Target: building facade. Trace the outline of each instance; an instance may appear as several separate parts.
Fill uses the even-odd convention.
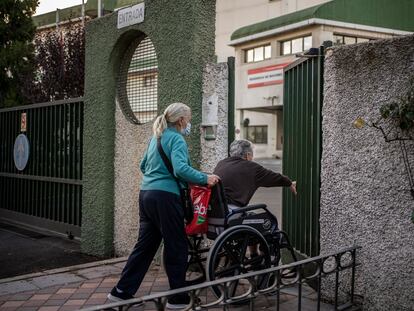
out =
[[[318,47],[329,41],[334,45],[352,44],[410,34],[414,29],[414,24],[407,12],[412,12],[414,8],[413,4],[408,1],[375,0],[336,0],[327,2],[302,10],[270,19],[238,29],[232,34],[230,44],[235,49],[236,65],[236,92],[235,97],[236,115],[236,138],[250,139],[256,145],[255,156],[259,158],[278,158],[282,157],[283,141],[283,68],[294,61],[306,51],[313,47]]]
[[[330,0],[216,0],[216,29],[215,50],[219,62],[225,62],[229,56],[235,56],[235,51],[233,47],[229,45],[232,33],[239,28],[300,10],[329,1]]]

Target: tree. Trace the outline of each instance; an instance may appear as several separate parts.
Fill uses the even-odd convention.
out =
[[[83,96],[84,92],[84,88],[85,48],[85,34],[84,27],[80,24],[76,25],[76,24],[71,27],[66,35],[65,43],[66,47],[67,55],[65,59],[65,78],[66,94],[67,98]]]
[[[36,28],[32,20],[32,16],[35,12],[36,8],[38,4],[38,0],[1,0],[0,3],[0,107],[6,107],[20,105],[25,103],[24,97],[21,90],[22,77],[30,73],[32,68],[33,48],[33,40]]]
[[[35,49],[33,61],[33,72],[25,76],[21,84],[22,91],[24,95],[30,102],[35,103],[52,101],[56,100],[83,96],[84,90],[84,71],[85,43],[84,28],[82,24],[76,22],[67,24],[57,30],[53,29],[36,33],[34,41],[34,45]]]

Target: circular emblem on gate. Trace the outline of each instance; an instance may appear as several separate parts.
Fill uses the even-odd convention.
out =
[[[263,224],[264,225],[262,225],[265,230],[269,230],[271,227],[271,221],[268,219],[266,219]]]
[[[19,134],[16,139],[15,141],[13,155],[14,153],[14,161],[16,168],[20,171],[24,170],[27,164],[29,157],[29,142],[25,134]]]

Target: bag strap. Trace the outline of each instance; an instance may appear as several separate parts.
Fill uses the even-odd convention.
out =
[[[163,161],[167,168],[167,169],[175,180],[176,181],[179,188],[180,190],[181,188],[180,183],[178,178],[174,175],[174,172],[173,167],[171,162],[165,153],[162,147],[161,142],[161,137],[158,137],[157,140],[157,148],[160,155]]]

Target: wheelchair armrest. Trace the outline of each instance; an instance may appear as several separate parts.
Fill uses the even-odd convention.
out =
[[[249,205],[245,207],[236,208],[238,209],[232,211],[231,214],[243,213],[254,210],[261,209],[268,211],[267,210],[267,205],[265,204],[255,204],[253,205]]]

